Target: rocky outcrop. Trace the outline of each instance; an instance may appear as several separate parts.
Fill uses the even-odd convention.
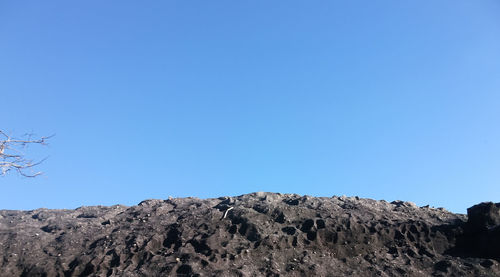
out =
[[[470,208],[467,215],[454,214],[442,209],[419,207],[410,202],[396,201],[391,203],[355,197],[311,197],[292,194],[254,193],[235,197],[223,197],[215,199],[182,198],[163,200],[146,200],[136,206],[84,207],[74,210],[0,211],[1,276],[348,276],[500,276],[498,204],[483,203]]]
[[[467,209],[468,220],[464,227],[463,233],[457,237],[457,242],[454,248],[453,248],[448,252],[452,254],[464,257],[475,257],[500,260],[500,203],[484,202]],[[486,261],[485,264],[492,264],[494,261]]]
[[[491,202],[484,202],[467,209],[468,220],[467,225],[471,231],[484,231],[490,229],[497,228],[500,224],[500,203],[495,204]]]

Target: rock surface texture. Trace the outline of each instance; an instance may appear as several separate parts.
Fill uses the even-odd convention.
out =
[[[75,210],[66,210],[0,211],[0,276],[313,276],[500,276],[500,204],[482,203],[468,209],[468,215],[454,214],[442,209],[419,207],[409,202],[395,201],[391,203],[355,197],[312,197],[289,194],[254,193],[240,196],[211,199],[182,198],[163,200],[146,200],[136,206],[82,207]]]

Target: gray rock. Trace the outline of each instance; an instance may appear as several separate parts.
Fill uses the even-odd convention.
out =
[[[500,276],[498,251],[481,251],[489,244],[493,248],[500,235],[497,216],[498,204],[482,204],[469,210],[469,224],[465,215],[451,213],[445,210],[420,208],[410,202],[396,201],[392,203],[356,197],[317,197],[259,192],[239,196],[210,199],[184,198],[171,198],[167,200],[145,200],[136,206],[84,207],[74,210],[0,211],[0,276],[242,276],[444,276]],[[488,226],[477,231],[466,226]]]

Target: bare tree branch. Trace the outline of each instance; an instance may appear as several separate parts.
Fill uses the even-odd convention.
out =
[[[34,134],[26,134],[21,138],[16,138],[12,137],[0,129],[0,176],[5,176],[10,171],[15,171],[22,176],[27,177],[35,177],[43,173],[33,171],[33,168],[43,162],[46,158],[36,162],[30,159],[26,158],[25,153],[22,151],[29,146],[34,144],[47,146],[47,140],[53,136],[34,138]]]

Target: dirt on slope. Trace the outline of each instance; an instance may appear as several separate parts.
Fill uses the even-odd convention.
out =
[[[136,206],[82,207],[75,210],[57,210],[39,209],[31,211],[0,210],[0,276],[404,276],[500,276],[500,203],[482,203],[469,209],[468,216],[428,207],[419,207],[409,202],[395,201],[391,203],[355,197],[317,197],[259,192],[235,197],[222,197],[214,199],[180,198],[164,200],[146,200]]]

